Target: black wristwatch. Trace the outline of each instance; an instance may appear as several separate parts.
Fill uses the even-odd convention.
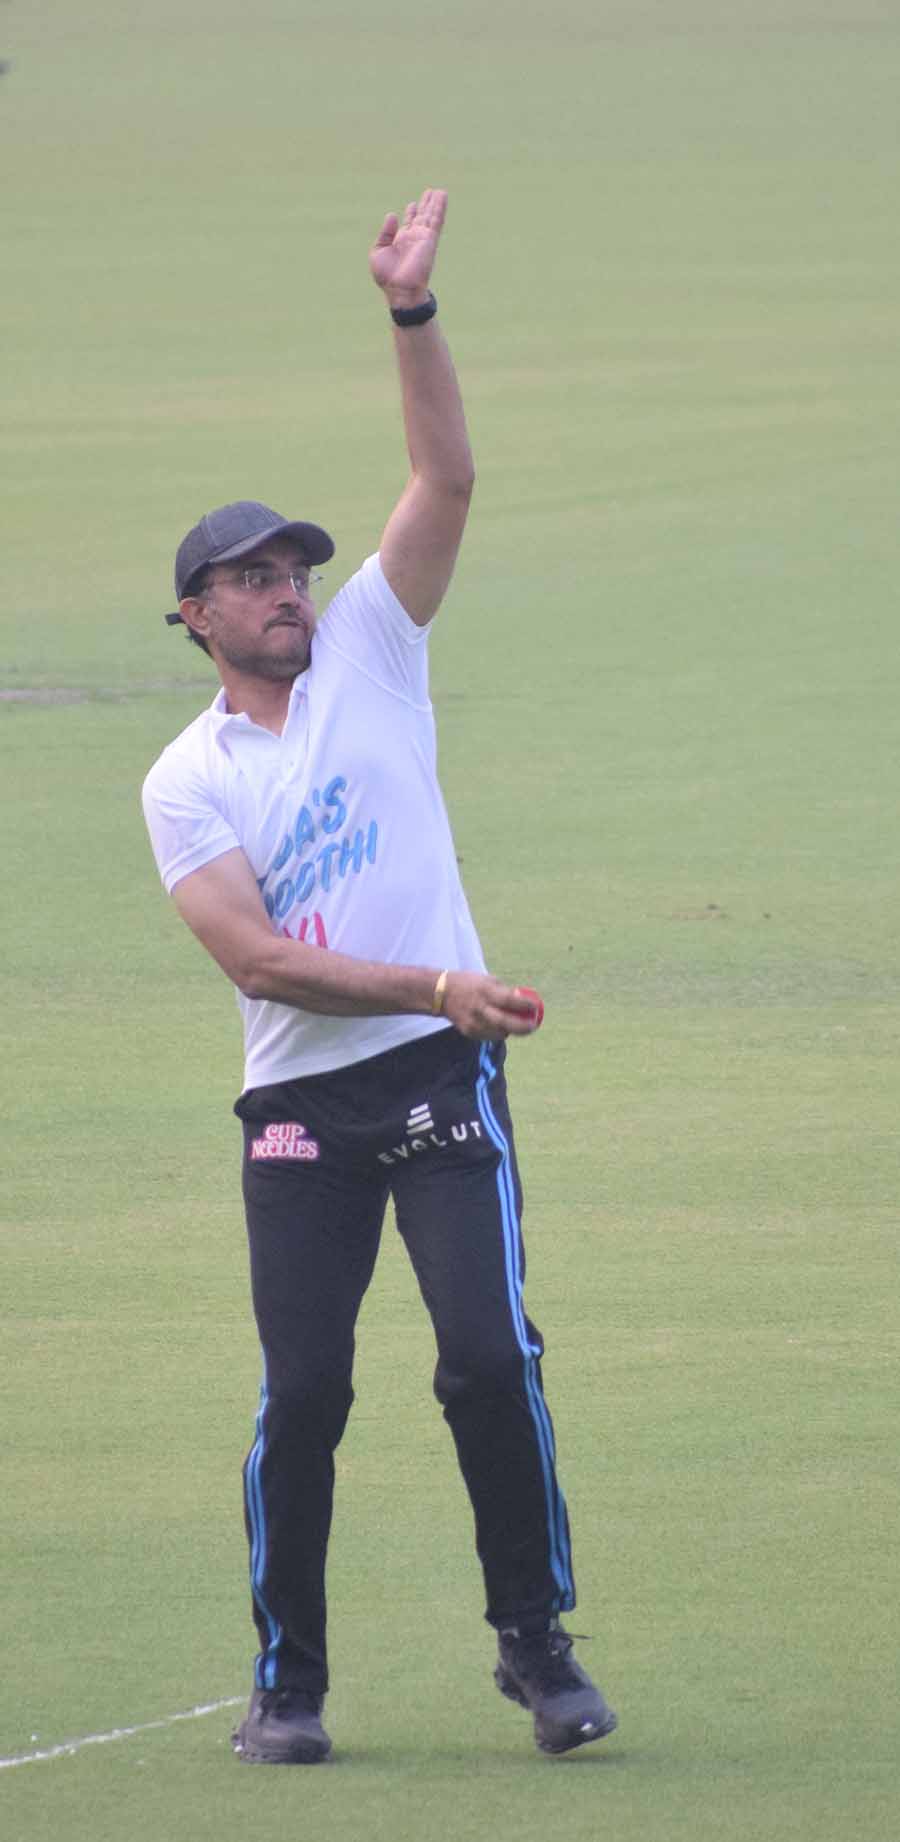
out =
[[[390,311],[392,319],[398,327],[411,327],[420,325],[425,323],[437,313],[437,302],[433,293],[429,291],[427,300],[412,308],[391,307]]]

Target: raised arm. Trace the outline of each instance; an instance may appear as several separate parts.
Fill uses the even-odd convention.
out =
[[[381,564],[392,589],[415,623],[424,626],[436,613],[450,580],[465,525],[474,479],[474,468],[456,373],[436,316],[420,325],[393,326],[411,477],[386,526],[380,546]],[[369,258],[372,275],[392,308],[414,308],[428,301],[430,280],[446,212],[447,192],[428,188],[417,203],[410,203],[401,222],[394,213],[387,216]]]
[[[275,934],[263,905],[250,863],[241,849],[227,851],[177,883],[172,894],[179,913],[216,962],[246,997],[268,1000],[318,1014],[349,1017],[407,1013],[433,1015],[440,968],[406,967],[366,961]],[[531,1033],[540,1021],[534,1003],[496,978],[475,972],[449,971],[439,1010],[463,1035],[480,1041]]]

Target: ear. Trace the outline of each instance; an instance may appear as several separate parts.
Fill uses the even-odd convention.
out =
[[[205,640],[209,638],[210,628],[209,615],[205,601],[197,597],[184,597],[179,604],[179,610],[185,624]]]

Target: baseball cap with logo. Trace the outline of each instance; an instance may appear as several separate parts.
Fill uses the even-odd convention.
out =
[[[329,560],[334,555],[335,543],[325,530],[309,522],[287,520],[270,508],[257,502],[239,501],[216,509],[205,515],[186,535],[176,553],[174,578],[176,596],[179,601],[186,596],[193,578],[209,564],[236,559],[250,552],[273,536],[289,536],[297,539],[309,564],[317,564]],[[181,614],[176,611],[165,615],[166,623],[173,625],[183,622]]]

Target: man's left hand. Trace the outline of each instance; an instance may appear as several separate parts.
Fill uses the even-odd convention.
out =
[[[406,307],[417,305],[427,298],[429,283],[447,207],[447,191],[428,188],[424,191],[419,201],[408,204],[401,223],[396,213],[388,214],[369,256],[371,273],[376,283],[385,293],[391,306]]]

